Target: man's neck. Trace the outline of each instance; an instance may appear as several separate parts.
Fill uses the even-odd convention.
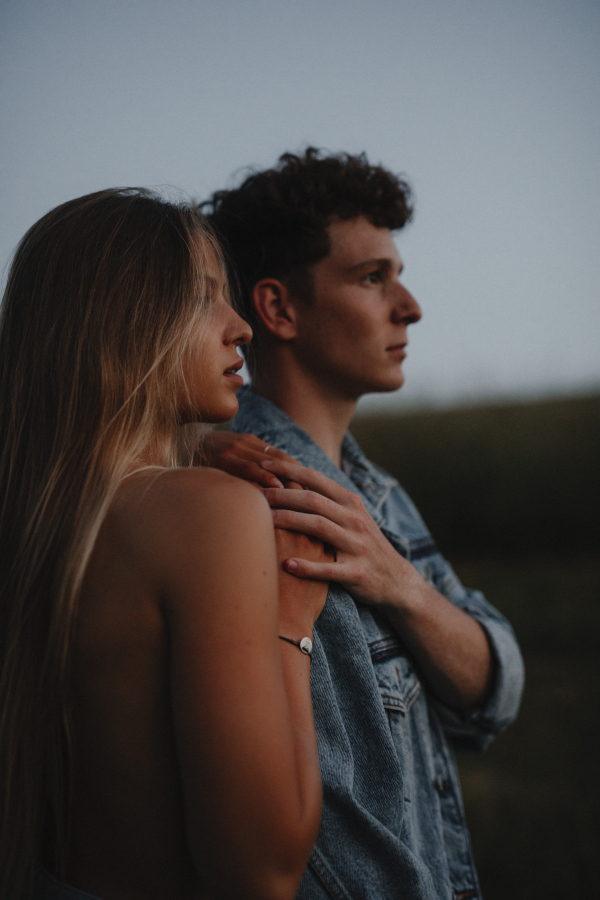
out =
[[[276,405],[306,431],[336,465],[341,466],[341,445],[355,410],[357,400],[340,396],[338,392],[296,366],[281,366],[278,370],[259,375],[253,381],[253,390]]]

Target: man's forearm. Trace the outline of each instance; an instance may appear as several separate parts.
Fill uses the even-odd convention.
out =
[[[455,606],[417,574],[416,582],[400,589],[397,596],[383,607],[389,621],[413,655],[435,695],[448,706],[459,709],[480,705],[486,698],[491,688],[493,677],[493,660],[486,634],[481,625],[467,613]]]

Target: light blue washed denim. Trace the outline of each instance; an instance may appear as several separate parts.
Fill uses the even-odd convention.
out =
[[[299,426],[272,404],[244,387],[238,394],[241,408],[233,423],[234,431],[252,433],[358,494],[388,540],[449,600],[480,622],[488,636],[496,662],[495,688],[483,707],[459,714],[433,699],[407,651],[382,614],[353,600],[341,586],[332,583],[324,610],[316,624],[311,673],[311,685],[324,793],[323,818],[317,842],[299,891],[298,900],[479,900],[480,894],[450,742],[480,750],[517,715],[524,675],[521,655],[509,624],[478,592],[464,589],[437,549],[416,508],[394,479],[366,460],[353,438],[347,434],[342,447],[343,469],[338,468]]]

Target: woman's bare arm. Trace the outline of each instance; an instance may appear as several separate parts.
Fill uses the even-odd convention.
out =
[[[309,636],[324,601],[323,590],[316,594],[288,591],[278,608],[276,553],[271,513],[259,490],[213,470],[179,471],[161,477],[153,488],[157,517],[158,580],[170,640],[173,716],[181,770],[191,852],[207,892],[214,898],[293,898],[316,837],[320,818],[321,788],[310,693],[309,658],[276,637],[282,627],[294,637]]]

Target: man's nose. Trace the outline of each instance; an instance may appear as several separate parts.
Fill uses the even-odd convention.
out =
[[[402,284],[397,284],[397,293],[392,311],[392,320],[397,323],[413,324],[420,320],[422,313],[420,306],[413,296]]]

